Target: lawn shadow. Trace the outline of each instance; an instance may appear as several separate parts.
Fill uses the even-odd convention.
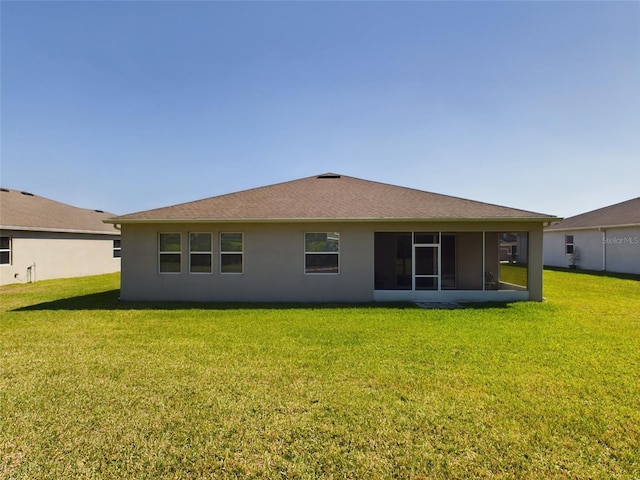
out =
[[[12,311],[34,311],[51,310],[55,311],[94,310],[217,310],[244,309],[292,309],[309,308],[313,309],[330,308],[367,308],[371,309],[382,308],[419,309],[417,305],[407,302],[379,303],[338,303],[334,302],[320,303],[270,302],[203,302],[167,301],[163,302],[151,301],[123,301],[119,299],[120,289],[66,298],[17,308]]]
[[[188,302],[174,301],[158,302],[124,301],[119,299],[120,289],[113,289],[108,291],[66,298],[17,308],[12,311],[67,311],[90,310],[220,310],[243,309],[326,309],[332,308],[353,309],[381,309],[385,308],[406,309],[421,309],[417,304],[408,302],[327,303],[305,303],[285,302],[281,303],[243,302]],[[462,309],[510,308],[511,304],[502,302],[488,302],[486,303],[470,303],[462,304]]]
[[[573,274],[579,274],[595,276],[615,278],[618,279],[631,280],[640,281],[640,275],[636,274],[620,273],[604,271],[590,270],[577,268],[573,269],[562,267],[545,266],[543,270],[572,273]]]

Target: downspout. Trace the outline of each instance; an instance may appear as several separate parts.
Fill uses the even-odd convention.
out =
[[[606,239],[607,241],[606,233],[606,229],[601,229],[602,233],[602,270],[606,272]]]

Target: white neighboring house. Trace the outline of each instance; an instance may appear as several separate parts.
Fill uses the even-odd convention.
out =
[[[49,279],[82,276],[115,272],[120,270],[120,232],[112,225],[103,224],[103,219],[113,217],[112,213],[95,210],[79,208],[18,190],[0,188],[0,285]]]
[[[543,246],[544,264],[548,266],[566,267],[575,264],[574,268],[621,273],[640,274],[640,197],[588,212],[554,223],[545,229]]]

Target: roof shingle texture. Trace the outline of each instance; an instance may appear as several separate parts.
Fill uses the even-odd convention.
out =
[[[258,221],[272,220],[291,221],[316,220],[354,220],[447,219],[550,219],[548,215],[500,206],[345,176],[333,174],[325,174],[257,188],[167,207],[120,216],[112,220],[118,223],[153,221]]]
[[[113,234],[120,234],[112,225],[105,224],[102,220],[115,216],[111,212],[100,212],[95,210],[79,208],[42,197],[15,190],[3,188],[0,192],[0,227],[5,228],[17,227],[22,230],[71,231]]]
[[[640,196],[633,199],[616,204],[591,211],[582,214],[567,218],[550,226],[545,230],[584,229],[602,227],[640,225]]]

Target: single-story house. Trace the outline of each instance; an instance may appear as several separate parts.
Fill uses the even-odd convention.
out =
[[[549,266],[564,267],[572,267],[581,269],[622,273],[640,274],[640,197],[591,211],[553,223],[544,230],[544,264]]]
[[[328,173],[177,205],[112,218],[106,221],[120,226],[122,234],[121,300],[151,301],[332,302],[407,301],[487,301],[542,300],[542,233],[544,224],[558,217]],[[503,232],[526,238],[526,242],[515,240],[518,245],[527,244],[526,264],[514,265],[500,262],[500,240]],[[519,283],[512,281],[514,268],[522,269]]]
[[[0,285],[57,278],[73,277],[115,272],[120,270],[120,232],[112,225],[104,224],[103,220],[114,216],[114,214],[97,210],[78,208],[23,191],[4,188],[0,188]]]

